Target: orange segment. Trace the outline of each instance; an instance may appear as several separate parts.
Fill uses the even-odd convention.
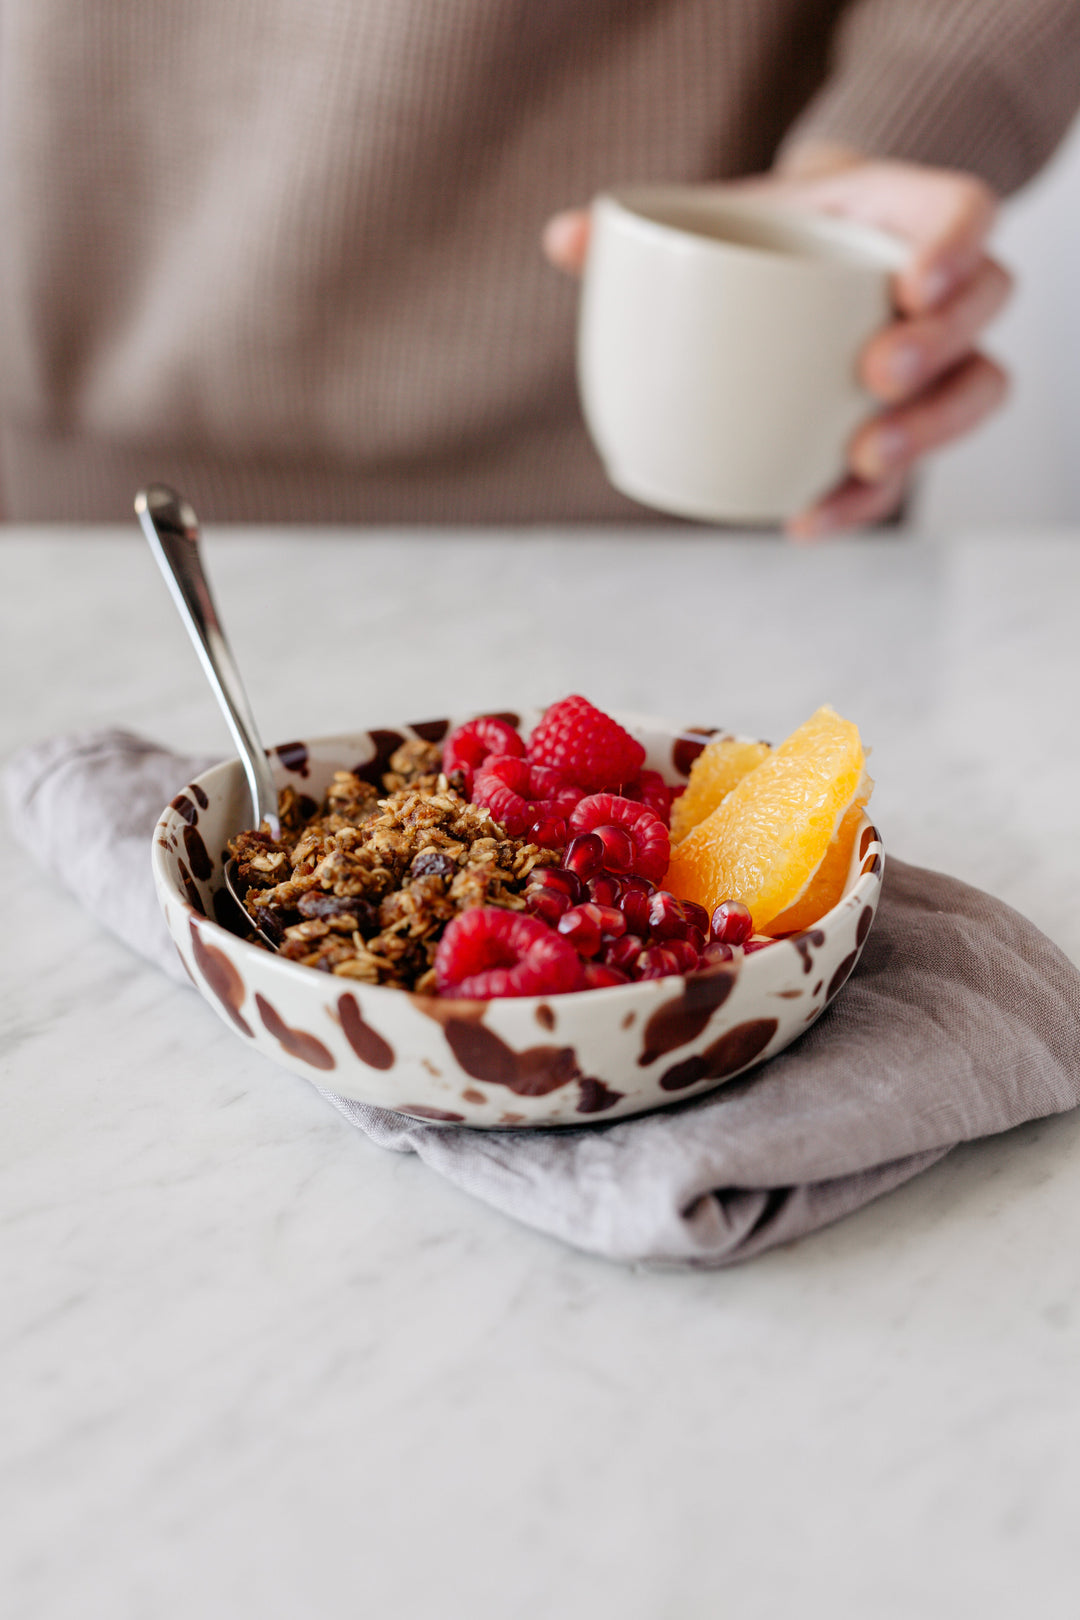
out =
[[[864,803],[871,785],[865,778],[865,757],[856,726],[825,705],[753,769],[674,849],[664,885],[679,897],[693,899],[711,911],[722,899],[739,899],[750,909],[756,929],[762,932],[801,898],[818,870],[847,813],[862,795]]]
[[[836,905],[842,897],[867,794],[859,795],[841,821],[840,826],[820,865],[801,896],[785,911],[773,918],[766,931],[777,935],[797,932],[810,927]]]
[[[742,741],[730,736],[709,742],[692,765],[686,790],[673,804],[671,822],[671,843],[679,843],[697,825],[705,819],[738,784],[747,773],[763,761],[771,751],[766,743]]]

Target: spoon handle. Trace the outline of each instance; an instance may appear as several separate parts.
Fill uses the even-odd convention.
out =
[[[251,793],[254,827],[266,821],[274,838],[280,837],[276,792],[268,762],[239,673],[220,622],[200,556],[198,519],[191,504],[167,486],[156,484],[140,491],[135,500],[135,511],[204,668],[238,750]]]

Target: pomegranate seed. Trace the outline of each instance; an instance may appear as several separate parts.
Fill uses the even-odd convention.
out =
[[[593,957],[599,952],[602,942],[600,908],[589,903],[570,908],[559,918],[557,925],[558,931],[564,935],[582,956]]]
[[[699,953],[689,941],[684,939],[669,939],[663,948],[664,951],[674,955],[678,961],[680,972],[695,972],[701,963]]]
[[[603,855],[602,862],[605,869],[614,872],[630,872],[635,856],[635,849],[632,839],[625,829],[615,825],[606,824],[593,829],[594,835],[600,840],[603,847]]]
[[[621,896],[620,907],[626,919],[628,928],[637,934],[647,935],[649,931],[649,898],[636,890],[629,890]]]
[[[710,934],[710,917],[706,908],[694,901],[683,899],[681,903],[687,922],[693,927],[699,930],[706,940]]]
[[[567,828],[565,819],[558,817],[541,817],[532,823],[526,834],[527,840],[543,848],[560,849],[564,847],[567,841]]]
[[[558,891],[566,895],[572,903],[579,903],[583,895],[582,883],[575,873],[560,866],[534,867],[529,876],[529,886]]]
[[[664,947],[651,947],[643,951],[638,960],[634,977],[639,980],[657,979],[681,972],[678,959],[672,951]]]
[[[744,946],[744,954],[750,954],[754,952],[759,951],[777,942],[771,938],[749,939]]]
[[[717,906],[712,914],[711,931],[714,940],[737,946],[745,944],[753,931],[752,917],[747,907],[740,902],[733,900],[726,900]]]
[[[657,885],[647,878],[639,874],[628,874],[620,878],[624,892],[632,890],[640,893],[647,897],[651,896],[657,890]]]
[[[570,908],[572,903],[569,897],[557,889],[534,888],[527,891],[526,898],[527,908],[531,914],[540,918],[551,926],[556,927],[560,919]]]
[[[627,932],[627,920],[622,911],[615,906],[597,905],[593,908],[600,913],[600,925],[604,935],[614,938],[620,937]]]
[[[702,933],[701,929],[691,924],[688,924],[686,940],[700,957],[705,947],[706,941],[706,935]]]
[[[733,948],[724,942],[712,941],[705,945],[702,955],[702,966],[709,967],[732,961],[734,954]]]
[[[636,934],[628,933],[605,944],[603,959],[606,964],[627,972],[632,972],[645,947],[643,939]]]
[[[581,879],[586,880],[601,868],[604,849],[602,842],[596,834],[590,832],[576,837],[571,841],[564,854],[564,865]]]
[[[627,974],[620,970],[605,964],[590,961],[584,964],[583,976],[585,988],[590,989],[609,987],[630,982]]]
[[[596,904],[611,907],[619,905],[622,887],[619,879],[603,871],[590,879],[587,885],[589,899]]]
[[[648,920],[654,938],[661,940],[687,937],[688,926],[680,902],[667,891],[659,890],[649,900]]]

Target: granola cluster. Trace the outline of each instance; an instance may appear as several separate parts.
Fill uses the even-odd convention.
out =
[[[482,905],[524,910],[523,890],[534,867],[555,864],[555,853],[508,835],[484,807],[468,802],[457,789],[464,783],[441,773],[441,755],[436,745],[418,739],[405,742],[389,759],[380,790],[348,770],[336,773],[321,807],[285,789],[280,800],[282,832],[278,842],[262,831],[245,831],[229,842],[249,915],[280,944],[280,955],[338,976],[434,994],[434,953],[446,924],[458,912]]]

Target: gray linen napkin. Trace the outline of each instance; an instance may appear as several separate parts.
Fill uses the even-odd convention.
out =
[[[414,1152],[449,1180],[519,1220],[587,1251],[627,1262],[707,1267],[738,1261],[821,1227],[902,1183],[962,1142],[1075,1106],[1080,1100],[1080,974],[1054,945],[1011,908],[966,884],[890,859],[878,918],[858,967],[836,1004],[786,1053],[700,1100],[620,1123],[557,1131],[492,1133],[428,1126],[324,1092],[344,1116],[382,1147]],[[101,731],[54,739],[24,750],[8,765],[6,781],[15,831],[27,848],[131,947],[179,980],[182,974],[153,897],[147,845],[160,808],[209,761],[174,754],[122,731]]]

